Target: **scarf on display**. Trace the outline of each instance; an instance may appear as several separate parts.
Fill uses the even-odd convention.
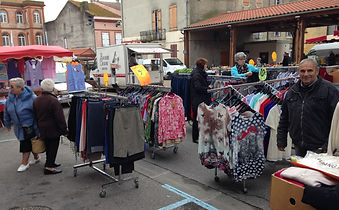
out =
[[[248,72],[248,65],[247,67],[246,63],[242,66],[241,66],[238,64],[236,64],[236,68],[237,68],[239,74],[243,74]]]

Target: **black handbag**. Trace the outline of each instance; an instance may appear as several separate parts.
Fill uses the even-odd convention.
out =
[[[35,131],[33,125],[31,126],[22,126],[23,131],[24,135],[24,139],[26,140],[34,138],[36,136]]]

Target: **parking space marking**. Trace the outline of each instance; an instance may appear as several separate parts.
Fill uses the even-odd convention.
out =
[[[192,201],[189,199],[184,199],[186,200],[179,201],[175,203],[169,205],[165,207],[158,209],[159,210],[171,210],[177,208],[186,204]]]
[[[218,210],[218,209],[214,207],[207,203],[206,203],[199,199],[184,192],[178,189],[167,184],[163,184],[162,187],[183,197],[187,199],[185,199],[183,200],[159,209],[160,210],[167,210],[174,209],[178,207],[187,204],[185,203],[193,202],[202,207],[209,210]]]
[[[0,140],[0,143],[8,142],[18,140],[16,139],[7,139],[3,140]]]

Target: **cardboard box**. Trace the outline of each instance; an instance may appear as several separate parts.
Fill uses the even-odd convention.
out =
[[[291,209],[296,210],[314,210],[316,209],[311,206],[307,204],[306,204],[301,201],[302,199],[304,188],[295,184],[291,183],[272,174],[271,186],[270,199],[270,209],[273,210],[287,210]]]

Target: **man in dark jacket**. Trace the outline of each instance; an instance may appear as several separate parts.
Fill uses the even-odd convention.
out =
[[[55,161],[59,145],[59,140],[61,135],[67,135],[67,127],[62,107],[56,96],[53,94],[54,88],[54,84],[53,80],[49,79],[42,80],[41,86],[43,91],[41,95],[36,98],[33,103],[33,107],[38,124],[39,129],[42,137],[45,143],[46,149],[46,160],[44,172],[44,175],[61,173],[62,171],[55,168],[61,165],[54,162]]]
[[[206,59],[202,58],[198,58],[195,62],[196,66],[191,75],[191,86],[190,90],[191,96],[191,101],[193,112],[193,121],[192,134],[192,138],[194,143],[198,143],[199,136],[198,123],[196,117],[197,119],[197,110],[200,103],[205,102],[208,106],[211,102],[210,94],[207,91],[208,87],[209,89],[209,84],[207,80],[207,73],[205,72],[207,68],[207,64],[208,62]]]
[[[333,113],[335,109],[336,105],[339,100],[339,92],[332,84],[318,76],[319,72],[316,61],[312,59],[305,59],[300,62],[299,70],[300,79],[288,92],[282,106],[282,111],[278,128],[277,141],[277,145],[280,151],[284,151],[284,149],[287,145],[287,134],[289,132],[295,147],[296,155],[305,156],[307,151],[308,150],[320,153],[326,151]]]

